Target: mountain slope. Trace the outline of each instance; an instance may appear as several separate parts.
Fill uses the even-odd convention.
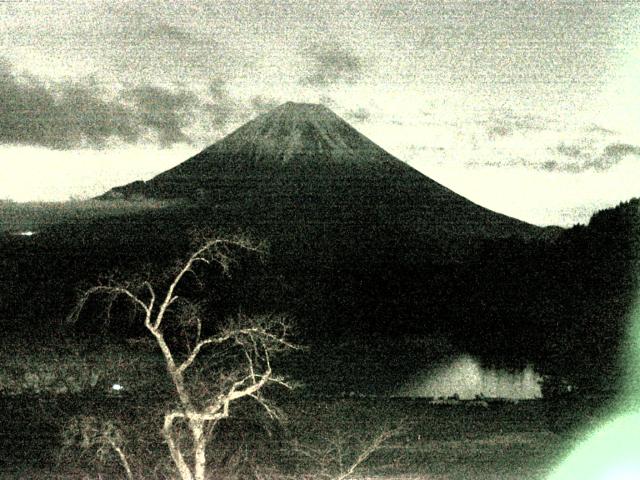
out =
[[[308,236],[363,237],[356,241],[364,245],[383,242],[390,248],[407,248],[454,258],[477,239],[516,237],[530,238],[542,236],[543,229],[481,207],[425,176],[391,155],[361,134],[325,106],[310,104],[298,104],[290,102],[256,118],[188,160],[146,182],[137,182],[110,190],[102,198],[142,196],[157,198],[186,198],[206,209],[216,209],[216,219],[228,218],[239,227],[269,225],[274,229],[305,229]]]

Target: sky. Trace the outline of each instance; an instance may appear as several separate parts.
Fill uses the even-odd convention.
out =
[[[593,212],[640,195],[640,3],[635,1],[524,0],[483,2],[460,0],[400,1],[237,1],[212,2],[0,0],[0,199],[54,201],[91,197],[128,181],[149,178],[187,159],[255,116],[286,101],[323,103],[396,157],[478,204],[538,225],[586,223]]]

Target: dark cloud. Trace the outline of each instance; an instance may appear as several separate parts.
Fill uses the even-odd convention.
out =
[[[140,131],[133,121],[130,109],[116,101],[105,100],[95,95],[91,86],[74,83],[58,84],[54,86],[48,86],[28,75],[17,76],[13,73],[9,64],[3,61],[0,65],[0,143],[39,145],[59,149],[63,149],[81,145],[102,146],[109,137],[117,137],[128,143],[135,142],[140,137]]]
[[[319,98],[320,105],[321,104],[327,107],[332,108],[336,107],[338,104],[333,98],[327,95],[321,95]]]
[[[586,130],[591,133],[599,133],[605,135],[612,135],[616,133],[615,131],[605,128],[595,124],[591,124]]]
[[[281,102],[273,98],[269,98],[261,95],[253,96],[250,101],[252,109],[256,114],[260,114],[265,113],[273,109],[278,106]]]
[[[202,114],[203,120],[207,123],[204,126],[204,133],[206,137],[202,140],[211,139],[211,133],[221,131],[231,123],[247,119],[248,109],[243,109],[238,102],[231,97],[224,98],[205,102],[202,106]]]
[[[483,162],[475,161],[466,162],[467,166],[495,167],[499,168],[506,167],[525,167],[537,170],[548,171],[548,172],[557,171],[577,173],[581,171],[577,162],[560,162],[557,160],[553,159],[542,161],[533,160],[523,157],[512,158],[497,160],[491,160]]]
[[[630,155],[640,157],[640,146],[623,143],[612,143],[607,145],[599,156],[590,159],[581,166],[584,169],[606,170],[614,166]]]
[[[310,64],[310,68],[309,73],[300,80],[300,84],[322,87],[341,82],[348,83],[354,83],[359,80],[363,72],[363,62],[358,56],[346,48],[336,45],[324,44],[326,45],[316,45],[309,49],[306,56]]]
[[[607,146],[604,150],[604,156],[608,158],[620,159],[625,156],[629,155],[633,155],[640,156],[640,146],[622,143],[614,143]]]
[[[582,147],[575,145],[569,144],[562,142],[556,148],[557,152],[565,156],[573,158],[578,158],[583,155],[583,151]]]
[[[16,74],[8,63],[0,59],[0,144],[37,145],[55,149],[67,149],[83,147],[102,148],[111,140],[132,144],[145,139],[155,141],[164,148],[177,143],[192,143],[206,139],[196,138],[190,132],[194,126],[204,132],[200,137],[214,138],[230,123],[247,117],[255,110],[255,106],[243,106],[229,94],[223,82],[213,81],[208,97],[201,97],[187,90],[174,90],[148,85],[125,89],[114,96],[109,97],[101,87],[93,81],[46,84],[33,76]]]
[[[555,169],[574,172],[579,172],[590,169],[601,170],[605,170],[617,164],[628,155],[633,155],[640,156],[640,146],[623,143],[612,143],[607,145],[599,152],[588,151],[584,147],[576,145],[561,143],[555,150],[563,156],[570,158],[572,161],[561,164]]]
[[[525,167],[550,172],[581,173],[588,170],[603,171],[613,167],[628,156],[635,156],[640,157],[640,145],[635,145],[623,143],[612,143],[599,150],[582,145],[562,143],[548,151],[557,157],[543,161],[533,160],[524,157],[520,157],[482,162],[473,161],[465,163],[469,166],[514,167]]]
[[[130,101],[133,108],[137,127],[156,134],[161,147],[168,147],[176,143],[188,143],[192,140],[184,133],[184,129],[189,126],[190,122],[189,114],[193,111],[198,104],[198,98],[193,94],[185,91],[173,92],[163,88],[152,86],[136,87],[124,93],[124,99]]]
[[[209,96],[202,105],[203,113],[202,117],[206,123],[203,127],[204,136],[200,139],[207,142],[212,140],[211,131],[221,133],[228,125],[245,121],[250,117],[252,112],[250,107],[242,104],[230,94],[227,83],[223,78],[215,78],[210,81],[208,92]]]
[[[548,122],[543,118],[528,114],[523,115],[508,111],[490,120],[482,120],[479,123],[485,126],[488,136],[491,140],[512,135],[516,132],[531,131],[540,131],[549,127]]]
[[[201,86],[212,73],[229,77],[236,57],[231,55],[228,49],[220,45],[221,34],[214,28],[200,30],[190,27],[182,15],[167,15],[168,11],[181,8],[179,4],[185,2],[172,2],[159,11],[151,2],[110,2],[117,4],[127,4],[122,6],[98,8],[109,21],[104,24],[100,23],[99,28],[91,38],[92,47],[88,53],[94,62],[114,72],[120,79],[137,84],[161,83],[168,84],[179,84],[183,82],[189,88],[195,81]]]
[[[194,41],[194,36],[189,32],[171,24],[161,22],[151,26],[143,30],[143,36],[150,39],[169,40],[189,43]]]
[[[552,171],[561,170],[562,168],[561,164],[560,164],[555,160],[549,160],[544,162],[539,165],[539,169],[547,171]]]
[[[209,81],[208,91],[211,96],[215,99],[220,99],[221,97],[225,97],[229,95],[227,83],[223,78],[217,77],[213,78]]]
[[[589,170],[603,171],[612,167],[629,155],[640,156],[640,146],[624,143],[611,143],[612,136],[616,135],[616,132],[597,125],[593,124],[582,129],[583,135],[578,141],[570,142],[562,141],[546,149],[552,158],[546,160],[525,158],[520,156],[486,162],[468,162],[467,165],[482,165],[498,167],[507,166],[521,166],[550,172],[555,171],[573,173],[579,173]],[[478,120],[478,124],[484,127],[488,138],[492,140],[513,135],[517,133],[527,135],[531,132],[551,132],[555,134],[561,133],[566,126],[560,123],[555,119],[546,117],[542,115],[521,114],[508,110],[498,114],[491,118]]]
[[[613,143],[606,145],[601,152],[589,152],[578,146],[574,145],[568,145],[563,143],[556,148],[557,152],[571,159],[569,162],[556,162],[552,165],[542,166],[546,170],[551,170],[578,173],[591,169],[601,171],[606,170],[614,166],[628,156],[632,155],[640,157],[640,146],[623,143]]]
[[[488,128],[488,134],[489,138],[494,139],[498,137],[504,137],[509,135],[513,133],[512,129],[506,126],[502,125],[496,125]]]
[[[346,119],[352,121],[365,122],[371,118],[371,113],[364,108],[360,107],[359,109],[351,110],[345,114]]]

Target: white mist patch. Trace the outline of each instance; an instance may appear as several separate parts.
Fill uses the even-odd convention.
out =
[[[447,365],[419,375],[416,379],[400,389],[399,395],[403,396],[420,397],[447,398],[456,395],[461,399],[466,400],[473,399],[480,395],[486,398],[499,398],[519,400],[542,398],[541,387],[542,378],[530,366],[519,372],[510,372],[502,370],[482,368],[478,362],[469,356],[461,356]]]

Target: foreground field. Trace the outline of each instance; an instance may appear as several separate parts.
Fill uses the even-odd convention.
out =
[[[172,202],[166,202],[140,199],[136,201],[112,200],[108,201],[100,200],[78,200],[63,202],[36,202],[20,203],[0,199],[0,234],[6,233],[10,234],[28,231],[37,232],[52,225],[69,222],[84,222],[97,219],[101,219],[121,215],[138,213],[161,208],[168,206]]]
[[[284,419],[277,423],[269,420],[252,404],[244,405],[231,420],[212,433],[210,468],[224,478],[326,478],[350,464],[379,431],[397,429],[396,433],[355,472],[354,478],[489,479],[543,479],[550,469],[562,459],[583,430],[598,418],[603,403],[599,399],[564,401],[534,401],[515,403],[492,402],[486,407],[462,403],[455,405],[434,405],[419,399],[330,399],[306,398],[298,395],[279,402]],[[59,397],[54,398],[6,397],[1,400],[0,477],[8,478],[124,478],[118,462],[108,452],[101,458],[80,443],[74,444],[63,427],[75,415],[92,415],[113,420],[122,430],[131,463],[142,478],[171,478],[171,469],[159,433],[159,415],[166,403],[158,399]]]

